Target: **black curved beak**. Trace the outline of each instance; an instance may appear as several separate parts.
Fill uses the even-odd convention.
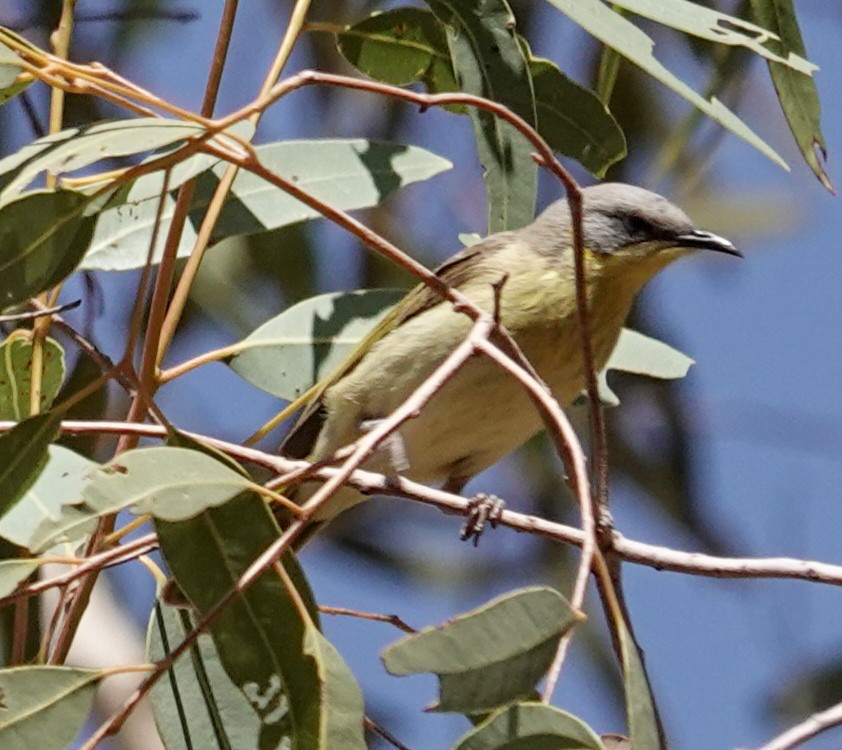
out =
[[[743,257],[742,253],[728,240],[713,233],[701,230],[695,230],[686,234],[680,235],[676,238],[682,247],[705,249],[720,252],[739,257]]]

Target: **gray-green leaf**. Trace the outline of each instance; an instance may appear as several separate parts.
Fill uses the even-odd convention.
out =
[[[276,142],[256,147],[261,164],[335,208],[353,210],[377,205],[389,194],[400,187],[429,178],[451,167],[450,162],[418,147],[355,139]],[[240,170],[216,227],[212,242],[216,243],[228,237],[263,232],[321,216],[317,212],[255,175]],[[157,200],[146,200],[109,209],[101,213],[83,268],[93,270],[125,270],[145,265],[157,210]],[[226,165],[221,164],[198,177],[190,219],[186,225],[178,250],[179,258],[190,254],[196,237],[196,227],[202,218]],[[163,212],[154,262],[159,261],[176,202],[168,196]]]
[[[293,400],[335,369],[376,323],[406,293],[399,290],[376,289],[372,290],[320,295],[298,303],[262,325],[237,345],[237,352],[227,362],[235,372],[258,387],[283,399]]]
[[[102,676],[99,671],[53,666],[28,666],[0,670],[0,695],[3,699],[0,714],[0,746],[7,748],[37,748],[41,750],[67,750],[82,729],[89,714],[97,681]]]
[[[480,725],[461,738],[454,747],[454,750],[542,750],[604,750],[604,745],[594,731],[578,718],[564,711],[539,702],[524,702],[507,707],[494,714]]]
[[[561,636],[576,623],[578,617],[559,593],[545,586],[521,590],[499,597],[477,609],[448,621],[441,626],[428,628],[399,640],[381,654],[387,670],[392,674],[400,676],[426,672],[438,674],[441,694],[435,710],[477,714],[532,696],[536,684],[550,666]]]
[[[821,107],[814,79],[779,63],[769,61],[769,67],[771,76],[785,116],[803,157],[824,187],[833,192],[833,187],[822,163],[827,158],[825,141],[821,129]],[[780,37],[780,42],[770,42],[768,46],[783,55],[805,55],[806,51],[798,24],[792,0],[752,0],[751,4],[755,16],[760,23]],[[821,161],[817,152],[821,153]]]
[[[30,394],[32,375],[32,358],[33,348],[32,339],[29,333],[20,330],[12,333],[0,346],[0,420],[20,421],[30,415]],[[40,411],[45,411],[50,408],[61,387],[65,373],[64,349],[54,339],[47,337],[43,343],[43,369],[41,381],[41,396]]]
[[[20,59],[14,52],[14,51],[0,42],[0,106],[21,92],[31,83],[33,79],[20,81],[19,77],[23,70],[20,64]]]
[[[688,86],[665,67],[653,54],[654,42],[648,35],[600,0],[547,0],[589,33],[640,67],[652,76],[690,102],[704,113],[747,142],[783,168],[788,169],[784,160],[739,118],[716,98],[706,99]]]

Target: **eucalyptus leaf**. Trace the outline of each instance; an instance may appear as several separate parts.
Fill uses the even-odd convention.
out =
[[[534,126],[537,121],[533,86],[525,55],[515,32],[515,18],[506,0],[428,0],[431,9],[447,28],[447,41],[460,90],[501,103]],[[488,233],[520,228],[533,220],[537,187],[537,165],[532,157],[533,148],[530,142],[510,124],[487,111],[469,108],[488,197]]]
[[[38,561],[27,559],[13,559],[9,560],[0,560],[0,597],[6,597],[13,593],[19,584],[28,578],[41,565]]]
[[[221,505],[252,485],[249,479],[213,458],[197,451],[178,447],[160,447],[135,449],[121,454],[110,462],[91,471],[89,481],[83,489],[83,503],[100,514],[116,512],[130,506],[137,514],[149,514],[164,520],[175,521],[192,517],[209,507]]]
[[[805,160],[824,187],[833,192],[833,187],[823,165],[827,157],[825,140],[821,130],[821,108],[815,81],[810,77],[781,64],[769,60],[770,73],[785,116],[798,146]],[[806,51],[797,20],[792,0],[751,0],[751,6],[757,20],[765,27],[779,35],[780,42],[770,42],[769,47],[782,55],[805,55]]]
[[[783,168],[788,169],[786,162],[739,118],[716,98],[706,99],[688,86],[656,59],[653,53],[655,44],[649,36],[628,20],[600,0],[547,0],[589,33],[640,67],[649,74],[687,100],[707,115],[744,140]]]
[[[60,427],[60,419],[50,412],[26,419],[0,436],[0,519],[12,508],[35,482],[47,462],[48,456],[48,445],[57,437]]]
[[[0,346],[0,420],[19,421],[29,416],[31,410],[30,403],[33,345],[30,333],[22,330],[13,332]],[[41,381],[40,411],[45,411],[50,408],[61,387],[65,374],[64,350],[58,342],[48,337],[43,342],[43,367]]]
[[[678,30],[720,44],[745,47],[764,58],[808,75],[819,68],[791,50],[786,56],[775,53],[774,46],[767,44],[780,39],[772,26],[762,27],[742,19],[686,0],[616,0],[612,3],[627,10]]]
[[[2,703],[0,714],[0,746],[7,748],[37,748],[41,750],[67,750],[84,726],[90,711],[97,682],[102,675],[100,671],[79,669],[57,666],[26,666],[0,670],[0,696]]]
[[[220,662],[220,657],[210,635],[202,634],[190,651],[178,659],[165,679],[159,680],[152,688],[150,696],[155,723],[168,750],[253,750],[258,747],[260,720],[241,691],[234,685]],[[193,626],[194,620],[187,610],[165,605],[159,599],[151,612],[147,633],[147,656],[150,661],[158,661],[169,656]]]
[[[403,186],[427,179],[451,167],[451,163],[421,148],[359,139],[320,140],[279,142],[258,146],[255,151],[262,165],[333,207],[343,210],[366,208],[380,203],[390,193]],[[212,242],[216,243],[228,237],[264,232],[301,221],[317,218],[320,214],[264,180],[248,172],[239,171],[216,227]],[[142,267],[146,261],[157,211],[157,200],[121,205],[102,212],[82,268],[92,270],[124,270]],[[196,237],[196,230],[227,166],[219,164],[198,177],[190,215],[178,249],[179,258],[190,254]],[[153,262],[159,262],[175,205],[174,199],[168,196],[164,207]]]
[[[283,399],[293,400],[340,365],[364,336],[405,293],[399,290],[377,289],[373,290],[320,295],[298,303],[262,325],[237,345],[237,352],[226,361],[234,371],[256,386]]]
[[[23,72],[20,59],[14,51],[4,44],[0,43],[0,106],[23,91],[34,80],[31,76],[23,79],[19,78]]]
[[[399,676],[428,672],[438,674],[440,686],[439,702],[431,708],[440,711],[453,711],[472,714],[491,710],[531,696],[538,681],[549,668],[561,636],[578,621],[579,617],[559,593],[546,587],[535,587],[520,590],[497,598],[479,608],[448,621],[441,626],[425,628],[392,644],[382,654],[384,665],[391,674]]]
[[[51,444],[47,451],[47,461],[34,483],[15,505],[0,516],[0,536],[34,553],[41,552],[61,542],[76,542],[92,530],[96,526],[97,513],[82,503],[82,490],[91,472],[97,464],[64,447]]]
[[[625,622],[618,622],[618,626],[623,669],[627,718],[631,742],[634,750],[665,750],[661,739],[658,719],[650,684],[638,648]]]
[[[501,709],[460,739],[452,750],[541,750],[606,750],[598,735],[582,721],[571,714],[540,702],[523,702]]]
[[[204,126],[194,123],[151,117],[112,121],[105,121],[81,127],[68,129],[36,140],[0,161],[0,205],[15,199],[40,174],[48,171],[55,175],[73,172],[101,160],[152,151],[204,133]]]
[[[316,632],[317,617],[309,587],[292,555],[283,557],[284,568],[296,591],[295,596],[271,567],[226,608],[210,629],[223,669],[248,700],[260,722],[259,748],[274,749],[281,742],[302,750],[331,750],[335,747],[364,749],[362,701],[354,681]],[[205,613],[234,588],[245,569],[277,538],[278,528],[265,505],[255,494],[246,492],[225,505],[208,510],[191,519],[176,523],[156,521],[162,552],[180,587],[200,613]]]
[[[56,191],[36,191],[0,207],[0,309],[20,303],[56,285],[72,272],[84,255],[93,230],[93,220],[85,215],[90,205],[90,198],[75,191],[60,190]]]

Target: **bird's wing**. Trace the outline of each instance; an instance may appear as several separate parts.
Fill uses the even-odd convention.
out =
[[[375,342],[410,319],[441,303],[443,298],[425,284],[419,284],[407,293],[374,327],[335,370],[322,381],[312,400],[303,409],[298,419],[281,444],[281,454],[293,458],[306,458],[311,452],[327,415],[323,406],[322,397],[329,388],[356,367]],[[480,257],[486,259],[513,239],[510,233],[499,233],[458,251],[435,270],[436,275],[452,287],[458,289],[468,280],[476,280],[476,262]]]

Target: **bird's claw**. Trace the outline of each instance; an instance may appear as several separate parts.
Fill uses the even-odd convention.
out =
[[[505,502],[497,496],[482,493],[478,493],[469,500],[469,512],[460,532],[460,539],[464,541],[469,539],[473,541],[474,546],[478,545],[479,539],[483,532],[487,523],[495,529],[505,507]]]

